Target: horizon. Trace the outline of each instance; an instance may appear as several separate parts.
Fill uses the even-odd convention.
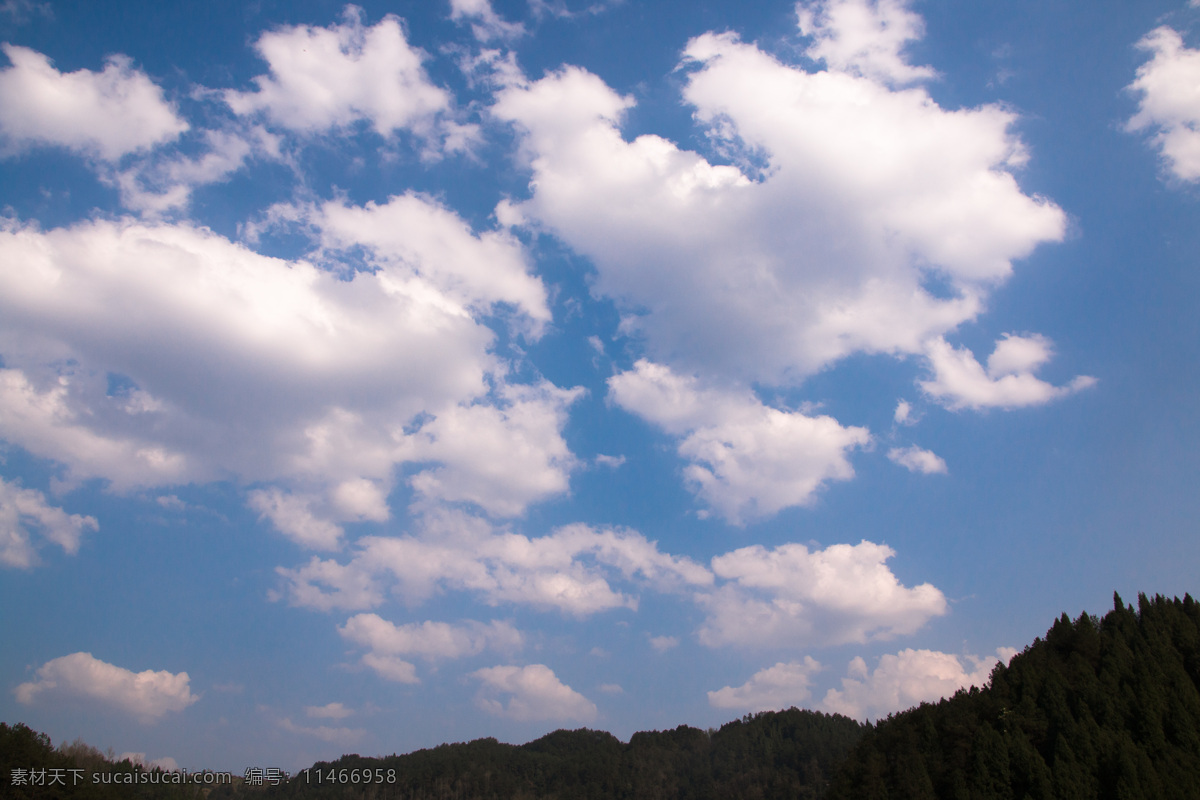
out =
[[[808,0],[754,4],[552,0],[156,4],[5,0],[0,14],[0,488],[1,720],[182,769],[300,768],[347,753],[402,753],[481,738],[524,744],[555,730],[705,730],[759,711],[796,707],[873,720],[978,684],[1061,614],[1102,613],[1116,593],[1184,596],[1199,569],[1200,366],[1200,0],[966,8],[943,0]]]

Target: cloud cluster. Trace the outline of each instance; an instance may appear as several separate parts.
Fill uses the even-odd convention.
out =
[[[7,482],[0,478],[0,564],[11,567],[28,568],[38,563],[37,553],[30,536],[31,528],[39,531],[42,538],[59,545],[67,554],[76,554],[82,537],[87,530],[99,530],[98,520],[90,516],[68,514],[60,508],[48,504],[43,493]]]
[[[224,94],[225,103],[238,115],[261,115],[275,125],[306,134],[331,132],[364,122],[383,137],[404,129],[426,137],[434,134],[439,116],[451,110],[451,95],[430,82],[422,65],[422,52],[408,44],[400,19],[389,14],[372,27],[364,27],[362,9],[347,5],[343,23],[326,28],[304,25],[286,27],[263,34],[254,45],[271,72],[254,79],[256,91],[227,90]]]
[[[400,657],[420,657],[429,661],[459,658],[477,654],[485,650],[514,651],[522,647],[523,637],[510,623],[495,621],[485,624],[472,620],[458,625],[429,621],[398,626],[374,614],[357,614],[337,629],[343,637],[370,650],[362,658],[363,663],[387,679],[404,683],[418,683],[414,664]]]
[[[678,453],[690,462],[684,473],[690,488],[715,511],[732,523],[771,515],[786,507],[807,504],[825,481],[849,479],[854,474],[846,452],[871,441],[864,428],[842,426],[830,416],[811,417],[802,413],[766,407],[750,390],[701,389],[695,379],[681,377],[662,365],[640,359],[631,370],[608,379],[612,402],[680,437]]]
[[[870,670],[860,656],[851,661],[840,690],[830,689],[820,705],[826,711],[861,719],[876,719],[924,702],[934,702],[963,688],[986,685],[992,670],[1000,659],[1007,662],[1016,652],[1006,647],[997,650],[997,657],[985,658],[970,656],[961,657],[937,651],[906,649],[898,653],[881,656],[875,670]]]
[[[822,665],[810,656],[799,662],[781,662],[755,673],[746,683],[738,687],[727,686],[719,690],[707,692],[710,705],[717,708],[746,710],[752,712],[775,710],[802,706],[811,696],[812,677],[822,669]]]
[[[506,234],[474,231],[456,215],[431,199],[411,194],[358,209],[335,203],[313,212],[312,224],[322,242],[318,263],[270,258],[198,226],[100,219],[48,231],[11,222],[0,231],[0,348],[7,368],[0,371],[0,437],[62,463],[74,479],[103,478],[118,490],[235,477],[243,481],[283,482],[252,494],[254,508],[305,547],[336,547],[342,520],[385,520],[395,465],[406,462],[428,464],[412,478],[418,498],[478,504],[493,514],[517,514],[533,501],[564,491],[575,462],[561,436],[567,408],[580,393],[548,384],[514,385],[505,382],[506,365],[490,352],[495,337],[486,320],[501,310],[525,336],[536,337],[549,317],[542,282],[531,276],[522,246]],[[353,235],[361,238],[373,270],[339,273],[334,257]]]
[[[96,659],[90,653],[78,652],[46,662],[36,671],[37,680],[20,684],[15,691],[16,698],[22,705],[31,705],[44,696],[89,699],[129,714],[146,724],[156,722],[168,713],[182,711],[200,698],[190,692],[188,674],[148,670],[138,673]]]
[[[939,337],[927,345],[927,356],[934,377],[918,382],[924,392],[950,409],[1014,408],[1044,404],[1052,400],[1095,385],[1096,379],[1090,376],[1078,376],[1065,386],[1055,386],[1036,377],[1033,373],[1051,358],[1050,342],[1040,335],[1024,336],[1006,334],[996,345],[984,368],[967,347],[955,348]]]
[[[548,535],[532,538],[506,531],[496,531],[483,520],[453,513],[438,513],[425,518],[419,535],[398,537],[365,537],[356,542],[357,552],[347,564],[314,558],[305,566],[278,570],[286,582],[286,593],[293,604],[325,610],[335,609],[358,610],[379,606],[390,592],[413,604],[443,590],[471,592],[490,605],[517,604],[582,616],[617,608],[637,608],[637,597],[613,587],[613,581],[631,583],[666,591],[711,585],[712,573],[688,558],[668,555],[637,532],[618,529],[597,529],[581,524],[565,526]]]
[[[792,648],[860,642],[912,634],[932,618],[947,613],[948,606],[943,593],[927,582],[911,588],[903,586],[885,563],[895,552],[885,545],[864,541],[856,545],[840,544],[813,552],[800,543],[785,544],[770,550],[759,545],[742,548],[713,559],[713,572],[726,582],[713,591],[696,597],[708,615],[699,632],[700,642],[709,646],[727,646]]]
[[[688,75],[684,96],[719,147],[748,168],[718,165],[651,134],[627,142],[620,134],[621,115],[632,104],[582,68],[571,67],[499,92],[492,114],[517,125],[532,174],[530,198],[509,208],[510,217],[548,230],[592,260],[598,270],[595,291],[616,300],[626,312],[626,331],[642,334],[651,359],[682,371],[771,383],[794,382],[856,351],[922,354],[926,343],[979,314],[986,291],[1009,275],[1012,261],[1028,254],[1038,243],[1062,239],[1065,217],[1051,201],[1022,194],[1012,173],[1026,157],[1022,143],[1008,130],[1016,118],[997,106],[950,111],[940,108],[922,88],[893,89],[869,77],[835,69],[811,73],[786,64],[731,34],[706,34],[690,41],[684,53]],[[952,287],[948,294],[934,294],[925,287],[935,277]],[[755,181],[749,164],[756,159],[768,164]]]
[[[1127,127],[1132,131],[1154,130],[1152,141],[1161,154],[1171,174],[1177,179],[1190,182],[1200,180],[1200,88],[1200,50],[1185,47],[1181,35],[1170,27],[1162,26],[1152,31],[1139,41],[1138,48],[1152,53],[1152,58],[1138,69],[1136,78],[1127,89],[1140,95],[1138,112],[1129,120]]]
[[[707,692],[709,701],[713,707],[761,711],[808,705],[830,713],[837,713],[862,720],[875,719],[927,702],[935,702],[964,688],[986,685],[992,670],[999,661],[1007,662],[1017,652],[1009,648],[999,648],[995,657],[958,656],[938,651],[906,649],[898,653],[882,655],[874,671],[869,670],[864,659],[856,657],[848,665],[847,676],[841,680],[842,689],[829,689],[819,703],[811,704],[813,677],[824,667],[810,656],[802,661],[781,662],[757,672],[744,685]]]
[[[519,721],[538,721],[547,720],[588,722],[596,717],[597,709],[594,703],[559,680],[553,671],[544,665],[534,664],[523,667],[513,666],[498,666],[476,670],[471,676],[482,682],[477,701],[479,707],[490,713]]]
[[[0,47],[11,63],[10,67],[0,70],[0,142],[10,151],[36,146],[60,146],[92,158],[114,161],[128,154],[148,149],[176,138],[190,127],[164,98],[162,90],[124,56],[110,56],[101,73],[83,69],[69,73],[58,72],[46,56],[28,48],[5,43]]]

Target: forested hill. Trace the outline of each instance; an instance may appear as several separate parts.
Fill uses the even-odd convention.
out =
[[[1073,621],[1064,614],[1046,634],[1008,664],[994,669],[988,689],[962,692],[935,705],[924,705],[887,719],[866,734],[844,766],[829,796],[833,800],[875,800],[881,798],[1114,798],[1200,798],[1200,606],[1187,594],[1182,601],[1139,596],[1137,611],[1114,596],[1114,609],[1101,620],[1085,614]]]
[[[212,792],[211,800],[224,797],[305,798],[410,798],[417,800],[468,798],[475,800],[522,798],[603,799],[726,798],[818,798],[824,795],[834,772],[866,728],[846,717],[794,709],[753,715],[710,732],[684,726],[669,731],[636,733],[627,745],[608,733],[590,730],[558,731],[519,747],[486,739],[384,758],[344,757],[333,763],[319,763],[286,784],[257,791],[248,787]],[[363,770],[395,770],[395,783],[372,786],[322,783],[324,774],[335,780]]]

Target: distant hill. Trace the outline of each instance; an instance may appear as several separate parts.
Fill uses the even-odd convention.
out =
[[[794,709],[756,714],[706,732],[683,725],[671,731],[636,733],[627,744],[600,730],[557,731],[520,747],[485,739],[381,758],[347,755],[333,762],[321,762],[284,785],[257,788],[242,784],[206,790],[209,800],[240,798],[487,799],[663,798],[880,800],[884,798],[1057,799],[1200,798],[1200,606],[1187,594],[1183,600],[1139,595],[1137,610],[1114,595],[1114,608],[1102,619],[1084,614],[1072,621],[1065,613],[1046,634],[993,673],[988,685],[894,715],[871,726],[844,717]],[[0,725],[0,797],[164,797],[190,794],[140,786],[141,794],[113,794],[108,786],[91,794],[18,792],[8,784],[8,766],[87,760],[101,770],[136,770],[127,762],[112,764],[82,742],[53,750],[47,738],[25,727]],[[370,769],[373,782],[353,785],[341,781]],[[395,779],[380,785],[373,776]]]
[[[749,716],[710,732],[684,726],[668,731],[635,733],[627,745],[608,733],[594,730],[558,731],[518,747],[488,739],[442,746],[405,755],[380,758],[345,756],[334,762],[320,762],[287,784],[256,791],[248,787],[213,790],[212,799],[253,796],[268,798],[410,798],[424,800],[467,798],[474,800],[530,798],[657,800],[661,798],[820,798],[824,793],[834,772],[866,729],[857,722],[844,716],[792,709]],[[379,786],[332,784],[319,776],[377,770],[395,770],[395,783]]]

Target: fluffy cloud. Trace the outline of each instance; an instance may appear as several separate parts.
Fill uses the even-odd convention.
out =
[[[903,84],[933,77],[935,73],[930,67],[909,65],[901,52],[909,41],[919,40],[923,34],[923,20],[907,9],[901,0],[817,0],[797,4],[800,31],[815,40],[805,53],[812,59],[824,61],[831,70],[856,74],[893,84]]]
[[[854,474],[846,452],[871,440],[864,428],[845,427],[829,416],[811,417],[799,412],[783,411],[766,406],[751,391],[701,389],[695,379],[678,376],[667,367],[641,359],[631,371],[618,374],[608,381],[613,402],[681,437],[678,453],[690,462],[684,474],[692,490],[723,517],[736,524],[746,519],[771,515],[785,507],[808,503],[827,480],[848,479]]]
[[[485,624],[470,620],[458,625],[429,621],[398,626],[374,614],[360,614],[351,618],[337,630],[343,637],[369,649],[363,662],[387,679],[408,683],[417,683],[415,667],[399,656],[417,656],[430,661],[475,655],[486,649],[513,651],[522,647],[522,635],[510,623],[495,621]]]
[[[1127,123],[1131,131],[1154,130],[1153,142],[1159,150],[1172,174],[1182,181],[1200,181],[1200,50],[1185,48],[1181,34],[1164,25],[1147,34],[1137,45],[1153,54],[1153,58],[1138,69],[1136,78],[1128,89],[1140,95],[1138,113]]]
[[[37,681],[20,684],[15,691],[17,701],[28,706],[44,695],[83,698],[96,701],[131,715],[145,723],[156,722],[168,713],[181,711],[200,699],[189,691],[189,674],[147,670],[136,673],[96,659],[89,653],[79,652],[46,662],[36,672]]]
[[[379,207],[326,206],[307,220],[320,244],[313,262],[272,259],[199,227],[103,219],[49,231],[10,222],[0,230],[0,356],[0,437],[66,465],[73,479],[105,478],[118,490],[234,476],[246,482],[284,482],[252,494],[252,505],[301,545],[329,549],[339,542],[338,520],[386,520],[395,466],[406,461],[426,465],[413,478],[418,499],[473,502],[498,515],[519,514],[527,504],[563,491],[576,464],[560,434],[578,390],[561,390],[544,381],[523,387],[505,383],[506,365],[490,352],[495,337],[485,318],[500,313],[526,337],[536,337],[549,318],[543,286],[531,274],[521,245],[505,233],[474,233],[461,219],[432,200],[408,194]],[[360,236],[371,271],[355,271],[338,258],[352,236]]]
[[[0,564],[11,567],[29,568],[39,561],[30,536],[30,528],[38,529],[42,538],[60,545],[67,554],[77,553],[82,535],[88,530],[98,530],[98,521],[91,516],[70,515],[61,509],[47,504],[44,496],[41,492],[9,483],[0,478]]]
[[[525,666],[499,666],[477,670],[471,675],[483,684],[477,700],[478,705],[488,712],[520,721],[563,720],[587,722],[595,718],[597,711],[596,706],[585,697],[561,682],[550,668],[540,664]],[[507,698],[507,704],[497,699],[496,695]]]
[[[713,572],[727,582],[714,591],[696,596],[709,615],[699,630],[700,641],[708,646],[799,647],[886,639],[915,632],[931,618],[947,613],[947,603],[941,591],[928,583],[905,588],[885,564],[895,553],[887,546],[864,541],[857,545],[839,544],[811,553],[803,544],[786,544],[770,550],[756,544],[712,559]]]
[[[906,448],[893,448],[888,451],[888,458],[912,472],[918,472],[924,474],[945,474],[948,470],[944,460],[932,452],[914,445]]]
[[[655,135],[625,141],[618,126],[631,102],[582,69],[570,68],[500,91],[492,113],[517,125],[532,174],[530,199],[506,207],[506,219],[535,225],[555,234],[597,265],[596,292],[616,299],[625,312],[625,330],[643,335],[650,358],[680,371],[769,383],[792,383],[854,352],[924,353],[924,343],[977,316],[988,291],[1010,274],[1012,260],[1026,256],[1038,243],[1062,239],[1065,217],[1050,201],[1023,195],[1012,173],[1026,157],[1021,143],[1009,130],[1016,117],[998,106],[950,111],[940,108],[923,88],[893,89],[869,76],[896,42],[871,45],[829,27],[860,3],[837,3],[824,8],[834,23],[813,22],[830,57],[850,59],[838,69],[807,74],[728,34],[705,34],[687,44],[685,97],[712,135],[713,146],[744,167],[718,166]],[[931,278],[951,288],[936,295],[925,288]],[[864,59],[875,66],[858,76],[849,68]],[[879,14],[900,13],[898,3],[875,5]],[[894,35],[876,25],[876,35]]]
[[[0,138],[9,149],[40,145],[61,146],[88,156],[114,161],[127,154],[144,150],[174,139],[189,127],[164,99],[161,89],[143,73],[133,68],[131,59],[122,55],[110,56],[102,72],[83,69],[64,74],[55,69],[47,57],[31,49],[5,43],[0,47],[13,65],[0,71]]]
[[[387,136],[398,130],[410,130],[425,137],[434,133],[438,116],[451,109],[450,95],[430,82],[422,66],[422,53],[408,44],[400,19],[390,14],[372,27],[364,27],[362,9],[347,5],[343,24],[322,28],[304,25],[285,27],[262,35],[256,43],[257,52],[269,66],[270,74],[255,78],[256,92],[226,91],[225,100],[237,115],[263,114],[274,124],[300,132],[313,134],[345,128],[364,120],[380,135]]]
[[[937,651],[908,649],[881,657],[874,671],[870,671],[861,656],[852,660],[848,668],[848,677],[842,679],[842,690],[830,689],[820,705],[824,710],[860,719],[876,719],[924,702],[933,702],[953,694],[961,688],[985,685],[993,668],[1000,659],[1009,660],[1016,652],[1010,649],[1002,648],[997,651],[999,658],[960,657]]]
[[[452,20],[469,22],[474,36],[482,43],[496,39],[511,39],[523,35],[525,31],[522,25],[505,21],[495,12],[489,0],[450,0]]]
[[[393,537],[364,537],[357,542],[357,554],[346,564],[315,558],[308,564],[294,569],[278,569],[286,584],[286,592],[293,604],[325,610],[336,608],[356,610],[379,606],[389,590],[412,604],[445,590],[472,592],[491,605],[514,604],[584,615],[617,608],[636,608],[638,598],[612,587],[616,580],[668,591],[711,585],[713,578],[709,570],[685,557],[670,556],[635,531],[592,528],[581,524],[564,526],[549,535],[531,538],[511,532],[493,530],[485,521],[458,513],[441,512],[426,517],[417,536]]]
[[[710,705],[718,708],[737,709],[752,712],[784,709],[802,704],[811,697],[811,686],[813,675],[822,669],[820,663],[807,656],[802,662],[781,662],[755,673],[746,683],[738,687],[727,686],[719,690],[707,692]]]
[[[1050,342],[1042,336],[1020,336],[1007,333],[997,344],[984,369],[968,349],[953,347],[943,339],[935,339],[928,344],[927,354],[934,378],[918,383],[925,392],[951,409],[1013,408],[1039,405],[1094,385],[1096,381],[1092,376],[1078,376],[1065,386],[1053,386],[1032,374],[1052,357]]]

